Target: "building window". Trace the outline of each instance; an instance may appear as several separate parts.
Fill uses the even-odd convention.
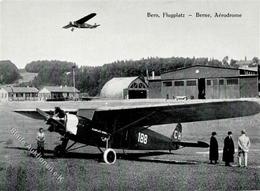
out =
[[[238,79],[237,78],[233,78],[231,79],[227,79],[227,85],[238,85]]]
[[[16,97],[23,97],[23,93],[16,93]]]
[[[224,79],[220,79],[219,81],[219,85],[224,85]]]
[[[165,81],[164,83],[163,81],[163,86],[166,87],[172,86],[172,82],[170,81]]]
[[[211,86],[211,80],[207,80],[207,86]]]
[[[213,81],[213,85],[218,85],[218,80],[216,79],[211,80]]]
[[[196,86],[196,80],[187,80],[187,86]]]
[[[137,83],[133,83],[130,87],[131,88],[138,88],[138,84]]]
[[[134,82],[134,83],[130,85],[130,88],[137,89],[143,89],[144,88],[145,89],[146,88],[145,84],[141,82],[139,83]]]
[[[184,86],[184,81],[175,81],[174,84],[176,86]]]
[[[144,84],[142,83],[140,83],[139,86],[139,88],[146,88]]]

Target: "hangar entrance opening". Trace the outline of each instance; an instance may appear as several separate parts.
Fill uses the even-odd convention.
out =
[[[129,99],[143,99],[147,98],[147,91],[145,90],[129,90],[128,95],[129,95]]]
[[[205,91],[206,93],[205,88],[205,78],[199,78],[198,81],[198,93],[199,91],[198,98],[201,99],[205,99]]]

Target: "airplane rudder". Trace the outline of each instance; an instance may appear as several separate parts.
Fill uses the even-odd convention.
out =
[[[171,137],[172,141],[181,141],[182,135],[182,125],[179,123],[178,122],[173,132]]]

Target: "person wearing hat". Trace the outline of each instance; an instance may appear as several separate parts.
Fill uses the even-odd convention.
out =
[[[250,145],[250,140],[248,136],[246,136],[246,132],[247,131],[243,130],[241,131],[241,135],[238,139],[238,157],[239,167],[243,166],[242,165],[242,155],[244,159],[244,166],[247,167],[247,163],[248,153]]]
[[[230,162],[234,162],[234,152],[235,154],[234,143],[232,137],[232,132],[230,131],[229,130],[228,135],[224,140],[223,157],[223,161],[225,162],[225,166],[231,166]]]
[[[43,157],[44,153],[44,149],[45,135],[43,131],[43,128],[39,128],[39,132],[37,134],[37,139],[36,137],[37,143],[37,153],[40,153]]]
[[[217,135],[216,132],[212,132],[212,135],[210,139],[210,143],[209,156],[210,164],[213,164],[213,160],[215,165],[216,163],[217,165],[219,157],[218,148],[218,144],[217,140],[215,136]]]

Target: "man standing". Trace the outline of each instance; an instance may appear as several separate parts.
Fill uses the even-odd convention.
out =
[[[216,132],[212,132],[212,135],[210,141],[210,145],[209,156],[210,164],[213,164],[213,160],[215,165],[216,164],[219,162],[217,162],[219,158],[218,148],[218,144],[217,140],[215,136],[216,136]]]
[[[241,135],[238,139],[238,157],[239,167],[243,166],[242,165],[242,155],[244,159],[244,166],[247,167],[247,163],[248,153],[250,145],[250,140],[248,136],[246,136],[246,132],[247,131],[243,130],[241,131]]]
[[[37,153],[40,153],[42,157],[44,154],[44,149],[45,135],[43,131],[43,128],[40,128],[38,133],[37,134],[37,139],[36,137],[37,143]]]
[[[232,137],[232,132],[230,131],[229,130],[228,135],[224,140],[223,156],[223,161],[225,161],[225,166],[231,166],[230,162],[234,162],[234,143]]]

